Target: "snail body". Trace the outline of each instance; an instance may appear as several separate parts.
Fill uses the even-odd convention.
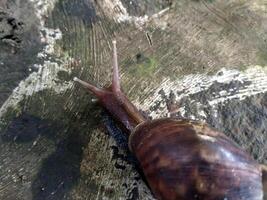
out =
[[[111,87],[105,88],[98,88],[79,79],[75,78],[74,80],[80,83],[97,97],[101,105],[114,117],[117,122],[121,124],[129,135],[128,147],[138,160],[147,181],[155,197],[162,200],[259,200],[263,200],[267,189],[267,167],[259,164],[240,148],[224,134],[209,127],[207,124],[195,121],[166,118],[150,120],[145,118],[123,93],[120,87],[117,59],[116,42],[113,42],[113,78]]]

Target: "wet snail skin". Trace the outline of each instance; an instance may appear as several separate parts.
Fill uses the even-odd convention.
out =
[[[151,120],[145,118],[124,94],[120,86],[117,56],[116,41],[113,41],[113,76],[112,83],[109,87],[103,88],[99,88],[92,85],[77,78],[73,79],[82,85],[89,92],[94,94],[97,98],[102,106],[112,115],[115,120],[123,126],[129,136],[128,144],[131,151],[137,159],[148,183],[156,199],[163,200],[260,200],[267,199],[267,167],[259,164],[254,160],[243,150],[239,147],[224,134],[210,127],[204,123],[185,119],[183,120],[168,118],[155,119]]]

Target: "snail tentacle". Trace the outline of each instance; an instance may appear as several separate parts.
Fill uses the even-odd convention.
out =
[[[118,122],[122,123],[128,135],[137,125],[146,120],[142,114],[131,102],[121,90],[120,85],[120,81],[118,65],[117,51],[116,44],[115,40],[111,43],[113,43],[113,74],[111,86],[103,88],[99,88],[91,84],[81,80],[75,77],[73,80],[79,83],[85,87],[88,91],[93,93],[97,98],[99,102]]]
[[[95,95],[99,98],[105,93],[105,90],[101,88],[99,88],[91,84],[80,79],[76,77],[74,77],[73,80],[74,81],[79,83]]]
[[[116,46],[116,42],[115,40],[111,43],[113,43],[113,74],[112,85],[112,89],[113,93],[119,95],[121,91],[120,88],[120,79],[118,65],[117,50]]]

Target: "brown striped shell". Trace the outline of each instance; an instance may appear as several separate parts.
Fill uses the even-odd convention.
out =
[[[210,128],[206,125],[198,122],[194,122],[186,120],[182,121],[167,118],[143,122],[137,126],[130,136],[129,143],[130,149],[133,151],[140,163],[146,178],[151,188],[157,199],[172,200],[194,200],[198,199],[205,200],[263,200],[262,183],[262,173],[259,165],[225,135],[217,131]]]

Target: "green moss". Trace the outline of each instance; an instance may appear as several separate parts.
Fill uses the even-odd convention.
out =
[[[126,61],[126,64],[129,68],[128,72],[133,75],[139,77],[152,75],[155,71],[157,68],[157,62],[155,58],[153,57],[147,57],[140,53],[136,55],[136,61],[132,61],[130,60]]]

